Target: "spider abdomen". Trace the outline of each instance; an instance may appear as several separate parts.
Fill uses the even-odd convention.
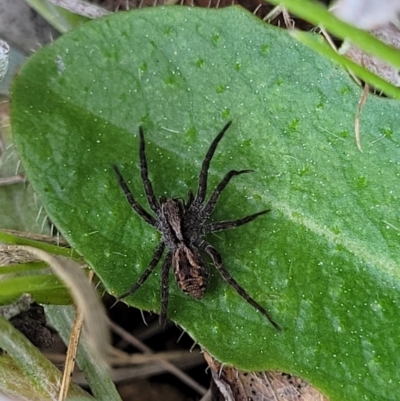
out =
[[[280,326],[273,320],[268,311],[255,301],[247,292],[231,275],[225,267],[218,251],[203,238],[208,234],[241,226],[250,222],[269,211],[265,210],[239,219],[213,222],[208,221],[222,192],[233,177],[249,172],[253,170],[230,170],[216,187],[206,202],[208,174],[210,163],[218,144],[231,124],[229,121],[212,142],[203,160],[196,193],[189,191],[188,198],[186,202],[181,198],[167,198],[163,195],[158,201],[148,174],[144,135],[142,127],[138,128],[140,138],[139,151],[141,175],[147,200],[154,215],[145,210],[135,199],[117,166],[113,165],[119,183],[128,202],[136,213],[146,222],[155,228],[161,233],[162,237],[147,268],[132,287],[117,299],[121,299],[135,292],[147,279],[156,267],[162,256],[166,247],[168,251],[161,268],[161,300],[160,323],[164,324],[167,317],[169,278],[169,269],[173,266],[176,282],[180,289],[194,299],[202,299],[208,285],[209,273],[200,253],[201,250],[210,256],[215,267],[224,279],[242,298],[265,316],[278,331]]]
[[[191,297],[197,299],[203,298],[205,292],[208,284],[209,272],[205,266],[200,254],[184,245],[180,245],[174,252],[173,259],[173,266],[175,277],[177,284],[182,291]]]

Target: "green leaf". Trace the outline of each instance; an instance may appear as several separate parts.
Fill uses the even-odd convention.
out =
[[[40,272],[36,275],[28,275],[21,277],[16,277],[9,275],[1,276],[3,274],[28,272],[35,273],[35,270],[44,269],[50,267],[42,262],[33,262],[29,263],[29,257],[25,255],[28,263],[22,263],[21,259],[19,264],[8,264],[8,258],[12,259],[12,255],[6,255],[2,260],[5,266],[0,266],[0,305],[5,305],[16,300],[20,296],[24,293],[28,293],[34,296],[35,300],[40,303],[59,304],[64,304],[71,303],[71,297],[68,290],[59,281],[55,275]],[[34,240],[9,233],[0,230],[0,242],[5,243],[19,245],[27,245],[54,254],[81,260],[81,257],[72,249],[64,248],[41,241]],[[0,253],[5,251],[0,249]]]
[[[36,302],[46,304],[55,304],[60,305],[72,303],[70,294],[63,284],[58,279],[55,275],[44,274],[42,275],[35,275],[10,278],[0,281],[0,305],[6,305],[14,301],[24,293],[32,294]]]
[[[337,62],[347,68],[355,74],[362,80],[373,86],[373,88],[378,89],[386,95],[396,99],[400,99],[400,92],[399,88],[360,65],[354,62],[347,57],[341,55],[334,50],[323,40],[321,36],[313,35],[297,30],[294,30],[289,32],[293,37],[300,41],[314,50],[324,55],[328,58]]]
[[[26,245],[37,248],[52,254],[68,257],[78,260],[83,259],[72,249],[63,247],[55,245],[45,242],[23,237],[24,236],[17,235],[4,231],[0,230],[0,241],[4,243],[18,245]]]
[[[55,6],[46,0],[24,0],[51,25],[60,32],[65,33],[87,21],[87,18],[81,16],[70,12],[64,8]]]
[[[220,361],[250,370],[277,369],[299,375],[321,389],[333,400],[387,400],[397,398],[398,386],[400,281],[398,272],[400,228],[400,217],[397,210],[400,197],[399,102],[370,95],[361,113],[361,131],[364,153],[358,151],[353,137],[355,112],[362,92],[342,70],[277,28],[269,27],[241,8],[216,10],[170,7],[133,11],[90,22],[36,53],[20,71],[14,82],[12,100],[12,130],[28,176],[55,224],[91,265],[109,291],[119,295],[132,286],[149,263],[160,235],[130,210],[111,166],[116,162],[136,197],[147,209],[138,161],[138,126],[144,126],[150,177],[158,196],[185,197],[189,188],[196,188],[201,163],[212,140],[229,119],[234,122],[220,144],[210,167],[209,191],[232,169],[254,169],[255,173],[235,177],[221,196],[212,219],[229,220],[269,208],[271,212],[242,227],[207,238],[221,253],[226,266],[236,280],[269,311],[284,330],[280,333],[228,286],[210,264],[212,278],[203,301],[192,300],[179,291],[171,276],[169,315]],[[126,299],[129,304],[157,312],[160,307],[160,272],[159,267],[135,295]]]
[[[12,397],[13,399],[35,401],[44,401],[58,399],[58,393],[60,388],[62,375],[59,369],[52,364],[38,349],[31,344],[28,339],[10,324],[7,320],[0,318],[0,348],[7,353],[0,355],[0,393]],[[78,397],[88,400],[93,400],[93,398],[83,390],[76,385],[72,383],[69,389],[68,395],[68,399]]]
[[[1,266],[0,269],[0,274],[19,273],[21,272],[32,271],[43,269],[48,267],[46,263],[42,262],[29,262],[27,263],[12,264],[5,266]]]

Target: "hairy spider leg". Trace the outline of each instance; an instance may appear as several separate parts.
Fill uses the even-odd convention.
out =
[[[268,312],[252,298],[250,296],[238,283],[230,274],[223,265],[221,256],[216,249],[205,241],[202,241],[198,246],[205,251],[212,259],[215,266],[221,275],[224,280],[245,300],[266,317],[269,321],[277,330],[281,331],[280,326],[276,323]]]
[[[238,171],[232,170],[227,173],[223,179],[217,186],[214,190],[209,199],[207,203],[203,208],[201,213],[203,219],[207,219],[212,213],[221,194],[231,179],[232,177],[243,174],[253,172],[253,170],[242,170]]]
[[[207,181],[208,171],[210,164],[212,158],[215,152],[217,146],[219,142],[222,138],[225,133],[230,126],[232,122],[232,120],[225,125],[221,131],[213,141],[211,144],[203,161],[201,171],[200,171],[198,187],[196,195],[191,207],[197,209],[204,201],[207,189]]]
[[[147,161],[145,150],[145,145],[143,129],[142,127],[139,128],[140,142],[140,148],[139,155],[140,159],[141,175],[144,186],[147,199],[150,206],[153,211],[157,214],[159,210],[160,206],[158,201],[155,195],[152,184],[148,176],[148,172]]]
[[[165,243],[162,241],[160,241],[156,248],[151,261],[149,265],[139,278],[135,284],[126,292],[118,297],[117,300],[118,301],[132,294],[137,291],[140,287],[148,278],[157,265],[164,251],[165,247]]]
[[[138,215],[149,224],[156,227],[156,219],[151,215],[135,200],[133,195],[125,181],[117,166],[114,163],[113,168],[118,178],[119,184],[123,190],[125,195],[128,202]]]
[[[189,210],[190,207],[194,199],[194,197],[193,193],[191,189],[189,189],[188,193],[188,197],[185,205],[185,209],[188,210]]]
[[[261,215],[268,213],[271,210],[263,210],[265,211],[258,212],[240,219],[227,221],[213,222],[205,226],[205,232],[206,234],[230,229],[249,223]]]
[[[165,325],[167,317],[167,313],[169,294],[169,271],[171,266],[172,260],[172,252],[168,252],[166,256],[162,265],[161,280],[161,310],[159,320],[160,325],[163,326]]]

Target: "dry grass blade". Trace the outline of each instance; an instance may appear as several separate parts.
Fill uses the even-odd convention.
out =
[[[80,309],[78,307],[76,310],[76,316],[71,331],[65,363],[60,391],[58,401],[64,401],[67,397],[68,390],[72,379],[72,376],[75,365],[77,351],[83,323],[83,315]]]
[[[192,355],[193,356],[197,354],[191,353],[187,350],[171,351],[159,352],[151,354],[150,353],[138,354],[140,353],[128,354],[115,348],[112,350],[113,356],[108,359],[110,364],[114,366],[121,366],[138,365],[150,363],[154,362],[167,361],[175,364],[185,360],[191,359]]]
[[[82,330],[84,319],[83,313],[78,306],[76,309],[76,314],[71,331],[70,337],[65,364],[61,386],[58,401],[63,401],[67,398],[68,390],[70,386],[75,365],[77,351]],[[95,274],[91,271],[88,278],[91,283]]]
[[[63,8],[73,13],[89,18],[93,19],[101,17],[112,13],[102,8],[92,4],[90,4],[84,1],[78,0],[47,0],[51,3],[55,5]]]
[[[1,229],[2,232],[24,238],[37,241],[44,242],[49,244],[56,245],[62,247],[69,247],[68,243],[63,237],[59,236],[55,237],[53,236],[45,235],[34,233],[25,232],[13,230]]]
[[[9,54],[10,48],[6,41],[0,40],[0,81],[4,78],[6,74],[8,69],[9,59]]]
[[[108,373],[113,382],[117,384],[129,382],[133,383],[142,380],[149,379],[162,374],[168,373],[165,367],[160,361],[153,361],[137,365],[120,367],[111,369]],[[182,358],[179,361],[175,360],[174,365],[175,367],[183,370],[192,369],[204,363],[203,355],[197,354],[190,357]],[[89,385],[82,372],[76,372],[73,376],[74,383],[84,386]]]
[[[0,178],[0,186],[6,186],[20,183],[24,183],[26,179],[24,175],[20,174],[17,175],[8,177]]]
[[[357,148],[358,148],[360,152],[364,152],[362,150],[360,134],[360,118],[359,118],[363,107],[367,98],[369,93],[369,89],[370,89],[368,84],[365,84],[365,86],[362,94],[358,104],[357,112],[355,118],[355,122],[354,126],[355,130],[355,137]]]
[[[211,387],[203,396],[200,400],[201,401],[211,401],[212,399],[212,392]]]
[[[0,246],[0,267],[9,266],[9,265],[25,263],[32,262],[36,262],[41,259],[35,257],[30,253],[20,249],[6,249],[5,250],[6,246]]]

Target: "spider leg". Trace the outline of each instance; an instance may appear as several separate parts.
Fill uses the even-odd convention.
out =
[[[172,252],[168,252],[165,258],[162,266],[161,281],[161,310],[159,320],[160,326],[165,326],[166,321],[167,317],[167,313],[169,293],[169,271],[171,266],[172,260]]]
[[[209,149],[203,161],[202,166],[199,177],[198,189],[193,203],[193,208],[194,206],[198,207],[204,201],[207,189],[207,181],[208,171],[210,164],[212,158],[215,152],[217,146],[219,142],[231,124],[230,120],[224,127],[213,141],[211,144]]]
[[[232,170],[227,173],[223,179],[217,186],[214,190],[207,203],[204,207],[202,211],[202,215],[204,216],[204,219],[208,218],[211,214],[214,209],[217,202],[221,193],[225,188],[231,179],[232,177],[246,173],[249,173],[254,171],[252,170],[242,170],[238,171],[234,170]]]
[[[280,326],[276,323],[268,312],[252,298],[250,296],[240,284],[233,278],[223,265],[221,256],[215,248],[206,242],[204,241],[198,245],[199,247],[209,254],[215,266],[221,275],[224,280],[245,300],[268,319],[271,324],[279,331],[281,331]]]
[[[205,226],[205,234],[231,229],[245,224],[250,222],[257,218],[259,216],[267,213],[271,210],[265,210],[245,217],[237,220],[226,221],[216,222],[209,223],[209,224]]]
[[[187,201],[185,205],[185,209],[188,210],[190,207],[194,199],[194,197],[193,193],[191,189],[189,189],[188,193],[188,197]]]
[[[113,168],[118,178],[119,183],[124,192],[125,195],[128,202],[138,215],[149,224],[156,227],[156,219],[151,215],[135,200],[133,195],[125,181],[121,173],[116,165],[114,163]]]
[[[147,157],[146,159],[145,146],[144,135],[142,127],[139,128],[140,142],[140,149],[139,153],[140,157],[141,175],[144,186],[147,199],[150,206],[153,211],[157,214],[160,207],[157,199],[154,192],[152,184],[148,176]]]
[[[117,300],[120,300],[132,294],[145,282],[152,272],[157,265],[164,251],[165,247],[165,243],[161,240],[157,246],[153,255],[153,257],[148,267],[147,268],[139,278],[135,284],[126,292],[118,297],[117,296]]]

